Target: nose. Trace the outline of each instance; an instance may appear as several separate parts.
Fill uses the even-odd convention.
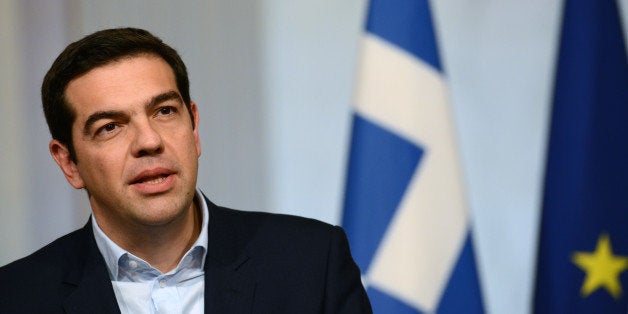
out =
[[[149,121],[144,121],[136,124],[135,131],[135,138],[132,145],[132,152],[135,157],[152,156],[163,152],[163,140],[161,135],[158,130],[153,127]]]

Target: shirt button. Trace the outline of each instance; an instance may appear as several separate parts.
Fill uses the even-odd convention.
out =
[[[130,263],[128,263],[131,268],[135,269],[138,265],[138,263],[136,261],[132,260],[130,261],[128,262]]]
[[[166,284],[165,280],[160,280],[159,285],[162,289],[163,288],[167,285]]]

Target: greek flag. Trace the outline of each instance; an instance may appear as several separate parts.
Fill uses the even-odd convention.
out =
[[[351,141],[344,207],[343,225],[347,232],[354,257],[363,272],[363,279],[375,313],[483,313],[483,308],[476,269],[471,233],[446,84],[440,61],[428,2],[424,0],[372,0],[369,6],[366,31],[362,38],[361,57],[357,78]]]

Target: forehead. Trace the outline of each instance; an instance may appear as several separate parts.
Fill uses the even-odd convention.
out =
[[[68,104],[76,114],[78,119],[81,115],[100,110],[122,110],[137,105],[141,105],[155,95],[168,91],[178,91],[173,70],[168,63],[158,56],[143,54],[121,59],[93,69],[69,82],[65,91],[65,97]]]

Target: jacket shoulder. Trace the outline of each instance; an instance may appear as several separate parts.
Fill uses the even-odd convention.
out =
[[[298,309],[303,313],[371,313],[369,302],[360,280],[360,270],[352,259],[347,238],[342,228],[313,219],[283,214],[241,211],[217,207],[215,216],[210,216],[210,221],[217,216],[215,224],[210,224],[210,234],[223,233],[213,239],[233,237],[224,241],[215,241],[229,244],[223,251],[235,250],[249,255],[249,266],[254,270],[257,285],[256,292],[257,305],[270,312],[277,308]],[[212,233],[212,226],[216,226],[219,231]],[[210,235],[209,246],[214,245]]]
[[[291,215],[265,212],[244,211],[215,206],[210,213],[210,233],[220,237],[230,237],[229,242],[236,246],[244,246],[253,251],[258,247],[267,253],[274,248],[280,250],[290,247],[298,247],[312,251],[318,248],[323,249],[329,244],[330,238],[339,234],[344,238],[344,233],[341,228],[315,219]],[[216,233],[212,232],[211,225],[222,231]]]
[[[81,256],[85,255],[85,243],[90,239],[84,235],[84,228],[75,231],[59,238],[28,256],[17,260],[0,268],[0,311],[9,313],[21,311],[30,306],[34,308],[50,310],[54,307],[60,311],[61,304],[57,301],[65,298],[72,290],[72,286],[65,283],[73,278],[81,268],[82,260]]]
[[[220,216],[220,221],[233,226],[243,226],[243,228],[251,230],[256,230],[260,228],[269,229],[264,231],[274,233],[294,233],[319,232],[328,232],[339,227],[315,219],[285,214],[264,212],[252,211],[245,211],[216,206],[213,212]]]
[[[19,277],[23,277],[24,273],[32,273],[43,268],[63,268],[72,267],[71,264],[75,262],[78,253],[81,249],[86,241],[83,228],[74,231],[59,238],[29,255],[6,265],[0,268],[0,278],[5,278],[5,276],[10,276],[16,272]]]

